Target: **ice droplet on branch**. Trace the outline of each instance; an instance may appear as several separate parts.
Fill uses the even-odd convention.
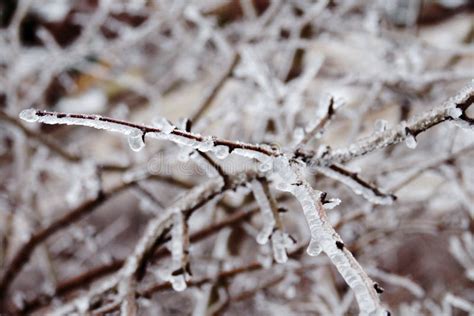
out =
[[[306,251],[308,255],[313,256],[318,256],[322,251],[322,249],[317,240],[313,239],[311,239]]]
[[[21,111],[19,115],[20,118],[28,122],[34,122],[38,121],[39,117],[37,116],[36,111],[35,109],[26,109],[22,111]]]
[[[145,144],[143,140],[143,133],[141,130],[137,129],[132,131],[131,131],[129,135],[128,136],[128,142],[130,147],[133,151],[137,152],[144,148]]]
[[[219,145],[220,146],[216,146],[213,150],[215,154],[218,159],[224,159],[228,157],[229,153],[229,149],[227,146]]]
[[[406,136],[405,142],[406,146],[411,149],[415,149],[417,146],[417,142],[414,136],[410,134]]]

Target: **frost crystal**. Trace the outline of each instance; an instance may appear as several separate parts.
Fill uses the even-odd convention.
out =
[[[137,152],[144,148],[145,144],[143,140],[143,133],[141,130],[137,129],[130,132],[130,134],[128,136],[128,142],[130,147],[133,151]]]
[[[19,115],[20,118],[28,122],[34,122],[38,121],[39,118],[36,114],[36,110],[34,109],[26,109],[22,111],[21,111]]]

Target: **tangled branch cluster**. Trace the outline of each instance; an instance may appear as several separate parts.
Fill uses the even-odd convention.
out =
[[[379,1],[194,1],[103,2],[72,4],[50,2],[51,13],[27,0],[6,6],[0,44],[8,49],[1,53],[0,128],[1,208],[0,313],[15,314],[188,314],[199,315],[238,314],[244,308],[247,314],[391,315],[474,313],[474,209],[473,148],[474,58],[472,13],[469,4],[450,5],[428,2],[455,16],[426,26],[422,18],[427,6],[411,5],[418,2],[398,1],[395,7]],[[432,31],[457,35],[444,42],[429,38]],[[441,273],[445,264],[452,268],[447,277]],[[458,285],[439,284],[448,279]]]

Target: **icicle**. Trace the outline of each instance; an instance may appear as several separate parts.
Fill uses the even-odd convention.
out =
[[[388,122],[386,120],[380,119],[375,122],[375,127],[374,125],[375,132],[384,132],[388,127]]]
[[[291,240],[287,234],[279,230],[278,230],[273,233],[273,234],[271,238],[272,242],[273,255],[276,262],[280,263],[284,263],[287,262],[288,258],[286,249],[291,245],[289,241],[291,242]]]
[[[214,153],[218,159],[224,159],[228,157],[229,153],[229,149],[228,147],[223,145],[220,145],[215,147],[214,146],[213,151]]]
[[[179,210],[173,214],[173,227],[171,233],[171,256],[173,271],[169,277],[169,280],[172,286],[175,291],[182,291],[187,288],[186,279],[187,275],[182,266],[183,262],[184,251],[185,243],[185,226],[183,214]],[[184,271],[180,271],[180,269]],[[175,271],[179,271],[178,273]]]
[[[155,127],[159,128],[162,132],[166,134],[170,134],[175,128],[175,126],[170,123],[167,119],[162,117],[158,117],[158,118],[153,119],[152,123]]]
[[[253,194],[260,208],[261,214],[262,214],[263,224],[262,230],[258,234],[256,239],[259,244],[263,245],[267,243],[272,233],[276,223],[270,204],[264,192],[262,185],[258,180],[254,180],[251,184]]]
[[[19,115],[20,118],[28,122],[35,122],[39,120],[39,116],[36,115],[36,110],[34,109],[26,109],[22,111],[21,111]]]
[[[141,130],[137,129],[134,129],[128,136],[128,142],[130,147],[133,151],[137,152],[144,148],[145,144],[143,140],[143,133]]]

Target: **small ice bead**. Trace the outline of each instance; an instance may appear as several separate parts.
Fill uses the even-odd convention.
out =
[[[170,134],[175,128],[166,118],[160,117],[159,118],[155,118],[152,123],[155,126],[160,129],[163,133],[168,134]]]
[[[133,130],[128,136],[128,142],[131,149],[136,152],[140,151],[145,145],[145,143],[143,141],[143,133],[141,130],[135,129],[137,130]]]
[[[20,118],[28,122],[34,122],[38,121],[39,117],[36,113],[37,111],[34,109],[26,109],[22,111],[21,111],[19,115]]]
[[[180,292],[186,289],[187,287],[186,281],[184,275],[183,274],[176,276],[172,276],[170,281],[172,286],[175,291]]]
[[[388,122],[386,120],[380,119],[376,121],[375,124],[374,129],[375,127],[375,132],[382,132],[386,130],[388,126]]]
[[[217,158],[220,159],[224,159],[228,157],[229,153],[229,149],[227,146],[219,145],[214,148],[214,152]]]
[[[321,253],[322,249],[320,245],[319,246],[319,242],[313,239],[310,242],[309,246],[307,248],[307,254],[311,256],[317,256]]]
[[[405,140],[405,143],[407,147],[411,149],[415,149],[417,145],[417,142],[414,136],[410,134],[409,136],[408,134]]]

